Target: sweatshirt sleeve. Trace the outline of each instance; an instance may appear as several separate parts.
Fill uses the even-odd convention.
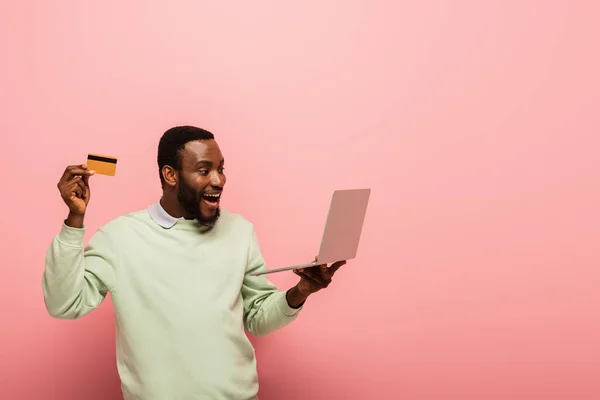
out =
[[[267,279],[265,275],[255,276],[249,275],[254,272],[265,270],[266,266],[259,245],[256,233],[252,228],[252,233],[251,242],[249,247],[248,262],[242,288],[242,294],[244,301],[244,322],[246,330],[255,336],[263,336],[268,334],[287,325],[296,319],[302,307],[296,309],[289,306],[286,297],[286,291],[279,291],[276,286]]]
[[[103,229],[99,229],[84,249],[83,242],[85,228],[73,228],[68,226],[63,222],[60,232],[54,237],[46,254],[45,267],[42,278],[42,287],[46,309],[51,316],[62,319],[75,319],[83,316],[98,307],[105,298],[107,293],[115,289],[116,256],[108,235]]]

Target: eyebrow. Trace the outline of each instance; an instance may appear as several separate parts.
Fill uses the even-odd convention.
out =
[[[211,161],[207,160],[201,160],[196,163],[196,166],[205,165],[207,165],[211,166],[214,164]],[[219,165],[224,165],[225,160],[223,159],[222,158]]]

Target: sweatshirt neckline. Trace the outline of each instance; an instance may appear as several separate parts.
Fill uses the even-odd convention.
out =
[[[200,224],[196,219],[190,220],[182,218],[177,218],[172,216],[166,212],[160,203],[160,201],[152,204],[148,207],[148,211],[153,221],[163,228],[166,229],[171,229],[175,227],[196,230],[200,232],[208,232],[212,227]]]

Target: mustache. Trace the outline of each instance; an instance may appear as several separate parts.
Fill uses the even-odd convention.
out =
[[[201,196],[207,194],[221,194],[223,190],[222,188],[215,188],[211,189],[205,189],[201,190],[198,192],[199,196]]]

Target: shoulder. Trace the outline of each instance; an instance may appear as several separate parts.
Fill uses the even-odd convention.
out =
[[[138,210],[117,217],[104,223],[98,230],[108,234],[113,235],[131,230],[141,226],[146,225],[151,222],[151,218],[147,210]]]

